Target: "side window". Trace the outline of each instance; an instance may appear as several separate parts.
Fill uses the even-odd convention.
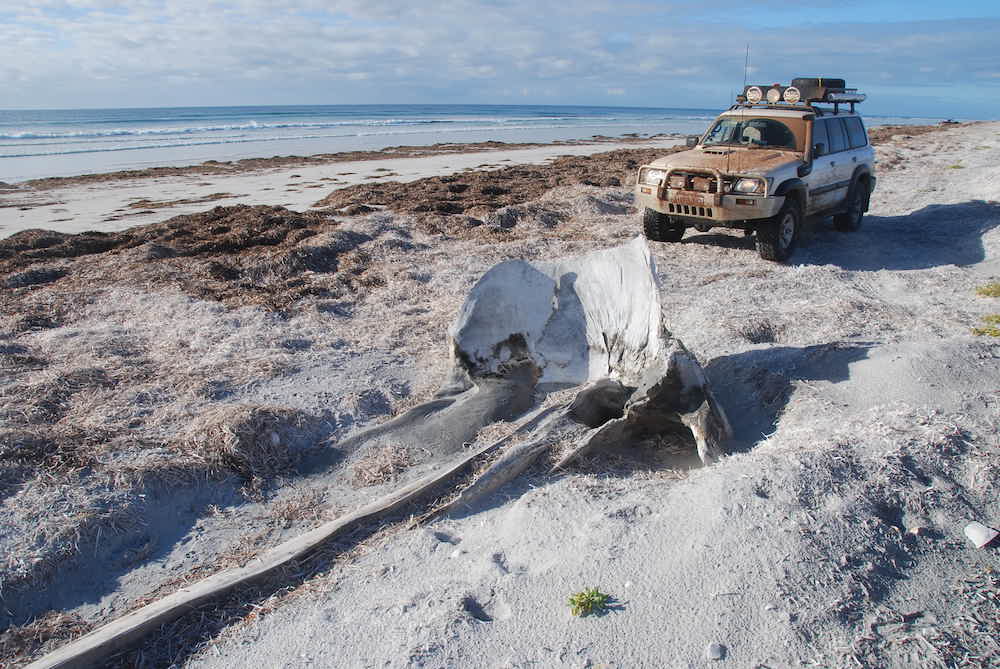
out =
[[[843,124],[843,120],[839,118],[824,119],[824,121],[827,125],[827,129],[829,134],[830,144],[830,153],[834,153],[846,150],[848,148],[847,135]]]
[[[867,135],[860,118],[856,117],[849,117],[844,119],[847,129],[851,148],[858,148],[868,145],[868,140]]]
[[[813,156],[818,157],[826,154],[830,152],[830,146],[826,123],[820,119],[813,122],[813,134],[812,138],[813,150]],[[822,144],[821,151],[819,145]]]

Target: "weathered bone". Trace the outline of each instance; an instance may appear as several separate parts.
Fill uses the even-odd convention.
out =
[[[554,444],[561,440],[574,438],[586,428],[569,416],[567,406],[555,406],[550,414],[531,433],[531,437],[507,448],[498,459],[461,492],[458,497],[438,512],[442,513],[458,509],[469,509],[474,504],[500,488],[520,475]]]
[[[466,506],[523,472],[549,445],[575,436],[575,445],[555,466],[561,468],[592,449],[632,442],[671,430],[677,423],[687,426],[694,437],[700,459],[707,464],[724,455],[731,430],[724,413],[712,394],[698,361],[663,327],[654,266],[644,239],[639,238],[623,246],[553,263],[504,262],[488,271],[473,288],[451,332],[457,379],[502,376],[510,358],[538,370],[539,383],[585,384],[561,419],[544,424],[530,440],[508,450],[455,503]],[[594,429],[585,431],[568,429],[568,421],[576,421]]]

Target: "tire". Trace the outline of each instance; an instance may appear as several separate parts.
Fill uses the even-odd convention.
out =
[[[847,232],[857,231],[860,227],[867,207],[868,188],[867,181],[859,178],[851,187],[848,192],[845,212],[833,215],[833,223],[836,230]]]
[[[755,238],[756,248],[761,258],[773,261],[785,261],[792,253],[797,243],[802,223],[802,211],[798,201],[787,197],[785,203],[776,215],[762,223],[758,226]]]
[[[684,226],[672,223],[669,216],[648,208],[644,210],[643,223],[643,231],[646,238],[652,241],[669,242],[677,242],[681,240],[684,234],[685,230]]]

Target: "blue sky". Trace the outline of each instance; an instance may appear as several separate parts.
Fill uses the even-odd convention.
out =
[[[751,45],[752,81],[764,83],[786,81],[795,76],[840,76],[869,94],[868,113],[1000,119],[1000,1],[858,0],[644,0],[548,2],[533,0],[447,0],[432,2],[373,0],[0,0],[0,108],[51,108],[262,104],[413,103],[575,104],[719,108],[726,105],[742,82],[746,43]]]

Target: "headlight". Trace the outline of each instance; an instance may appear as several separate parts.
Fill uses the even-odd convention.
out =
[[[665,170],[655,169],[644,169],[640,171],[640,176],[639,180],[641,184],[655,186],[661,185],[666,175]]]
[[[733,191],[745,194],[764,194],[765,190],[765,182],[763,179],[751,178],[740,178],[734,183]]]

